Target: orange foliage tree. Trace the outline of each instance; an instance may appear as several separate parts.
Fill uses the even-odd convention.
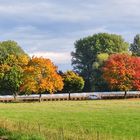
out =
[[[40,94],[44,92],[55,93],[53,92],[59,91],[63,89],[63,80],[61,76],[57,74],[57,67],[48,59],[41,57],[32,57],[29,62],[28,64],[24,69],[24,74],[23,81],[24,81],[21,87],[21,91],[27,93],[27,94],[34,93],[38,93]]]
[[[140,58],[137,57],[133,57],[127,54],[114,54],[113,56],[112,54],[106,62],[103,68],[103,76],[104,78],[108,83],[111,89],[115,90],[119,90],[126,91],[134,89],[136,90],[140,89]]]

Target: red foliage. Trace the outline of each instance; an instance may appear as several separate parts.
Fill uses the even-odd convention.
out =
[[[133,85],[135,90],[140,90],[140,57],[133,57],[134,68],[135,72],[133,76]]]
[[[136,57],[133,57],[127,54],[113,54],[115,55],[111,55],[108,60],[107,60],[103,69],[103,76],[104,78],[108,83],[111,89],[119,90],[123,90],[127,91],[133,89],[139,90],[140,88],[140,58]]]

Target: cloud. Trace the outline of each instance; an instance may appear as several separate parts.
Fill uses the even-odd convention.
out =
[[[54,63],[59,64],[68,64],[66,63],[70,62],[71,58],[70,60],[70,54],[66,52],[64,53],[65,52],[62,53],[58,52],[60,53],[54,52],[36,52],[28,54],[32,57],[33,56],[42,57],[51,59]]]
[[[33,1],[31,0],[29,1],[25,0],[21,2],[14,0],[10,2],[5,2],[3,1],[0,6],[0,15],[7,18],[11,16],[13,19],[18,18],[15,20],[19,21],[23,20],[25,23],[24,18],[25,19],[31,22],[33,21],[41,24],[41,21],[43,21],[47,20],[47,22],[57,21],[62,22],[78,22],[76,23],[83,22],[96,22],[96,20],[102,20],[100,21],[107,20],[112,21],[119,18],[123,19],[124,16],[128,18],[128,16],[133,16],[138,17],[140,14],[138,8],[139,10],[140,2],[137,0],[108,0],[104,1],[102,0],[98,2],[97,0],[93,1],[90,0],[86,1],[80,0],[74,1],[76,0],[71,0],[70,2],[62,0],[60,2],[48,0],[43,0],[41,1],[37,0]]]
[[[107,1],[99,0],[101,1],[94,0],[96,1],[90,0],[85,1],[81,0],[71,0],[70,2],[62,0],[58,1],[54,0],[41,0],[43,1],[36,0],[32,1],[34,0],[26,1],[28,0],[21,1],[13,0],[9,2],[2,0],[0,7],[0,13],[1,17],[6,18],[7,16],[7,18],[11,17],[11,20],[17,20],[17,22],[28,22],[36,22],[40,24],[41,24],[42,20],[44,23],[46,19],[47,21],[45,22],[74,22],[82,24],[88,22],[92,23],[96,23],[98,21],[110,22],[111,21],[118,21],[118,19],[125,22],[125,20],[129,20],[129,18],[137,17],[137,19],[140,15],[139,8],[140,4],[139,0],[105,0]]]
[[[73,0],[69,1],[61,0],[26,0],[22,1],[16,0],[1,0],[0,9],[0,18],[1,16],[0,28],[1,40],[8,40],[8,39],[17,41],[25,51],[31,55],[36,54],[34,55],[47,57],[53,60],[57,64],[62,67],[62,66],[66,67],[64,69],[70,68],[71,60],[70,52],[74,50],[74,42],[79,39],[99,32],[106,32],[119,34],[124,36],[127,41],[132,42],[133,38],[135,34],[140,32],[140,9],[139,11],[140,4],[140,0],[85,0]]]
[[[47,19],[53,21],[60,21],[77,22],[87,20],[90,18],[85,12],[86,12],[85,10],[78,8],[78,10],[74,15],[73,12],[77,10],[77,6],[69,7],[66,5],[56,4],[49,1],[44,2],[46,1],[41,2],[37,1],[33,2],[34,1],[26,1],[26,0],[23,2],[19,2],[15,3],[9,2],[11,3],[1,3],[0,8],[0,15],[3,16],[3,13],[5,17],[13,16],[17,17],[21,20],[22,19],[27,19],[40,22],[39,18],[40,19]],[[34,18],[35,17],[37,18]]]

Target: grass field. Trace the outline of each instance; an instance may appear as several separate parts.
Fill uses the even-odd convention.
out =
[[[140,100],[107,100],[105,101],[102,100],[98,101],[58,101],[38,103],[0,103],[0,136],[5,137],[5,136],[9,138],[9,140],[27,140],[66,140],[125,140],[140,140]]]

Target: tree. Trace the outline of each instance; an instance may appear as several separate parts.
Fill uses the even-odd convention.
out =
[[[95,81],[97,77],[97,69],[96,72],[94,71],[93,66],[94,66],[96,61],[97,61],[97,56],[100,54],[105,53],[109,55],[115,53],[129,52],[128,51],[128,43],[124,41],[124,40],[121,36],[113,34],[101,33],[97,34],[95,34],[92,36],[86,37],[75,42],[75,52],[72,52],[72,64],[75,71],[77,72],[84,78],[85,82],[85,86],[84,90],[87,91],[89,91],[96,90],[95,83],[96,85],[97,81]],[[98,77],[101,76],[99,71]]]
[[[107,82],[112,90],[116,90],[125,91],[125,95],[126,97],[126,92],[130,90],[135,89],[135,90],[140,89],[140,77],[139,79],[140,73],[140,58],[129,56],[131,55],[125,54],[113,54],[115,55],[111,55],[107,61],[105,62],[105,66],[103,68],[103,77]]]
[[[9,40],[7,41],[0,42],[0,62],[3,63],[2,59],[3,60],[4,60],[6,56],[7,58],[7,55],[14,55],[18,56],[23,55],[27,55],[23,50],[18,44],[18,43],[14,41]]]
[[[27,93],[27,94],[34,93],[40,94],[40,97],[42,93],[45,92],[53,93],[57,91],[61,91],[63,88],[63,82],[62,78],[57,72],[57,67],[48,59],[41,57],[32,57],[29,62],[27,66],[24,69],[23,83],[21,87],[21,91]]]
[[[132,55],[136,56],[140,56],[140,34],[137,34],[134,38],[134,40],[130,47],[130,51],[132,52]]]
[[[97,57],[96,61],[94,62],[92,67],[94,72],[93,73],[92,77],[94,77],[94,81],[96,81],[94,84],[94,86],[92,90],[96,89],[96,91],[107,91],[111,89],[109,88],[107,82],[103,79],[102,74],[103,74],[102,69],[103,65],[104,67],[104,62],[108,59],[109,55],[106,53],[100,53],[102,54],[98,54]]]
[[[26,64],[27,66],[28,61],[28,57],[23,55],[19,56],[13,55],[7,55],[6,59],[4,60],[3,64],[0,64],[0,89],[5,92],[8,92],[8,94],[10,93],[14,95],[15,99],[19,92],[20,87],[23,81],[22,80],[23,72],[23,68]]]
[[[82,77],[81,77],[77,74],[72,71],[68,71],[63,74],[64,84],[63,92],[68,92],[69,94],[69,100],[70,98],[70,93],[73,92],[78,92],[82,91],[82,90],[84,86],[84,81]]]
[[[9,94],[11,93],[15,95],[15,91],[17,93],[19,86],[21,82],[22,69],[24,65],[26,65],[28,62],[29,57],[28,56],[22,49],[15,41],[9,41],[11,40],[7,41],[0,42],[0,75],[1,75],[0,80],[0,88],[1,88],[0,92],[5,94]]]

